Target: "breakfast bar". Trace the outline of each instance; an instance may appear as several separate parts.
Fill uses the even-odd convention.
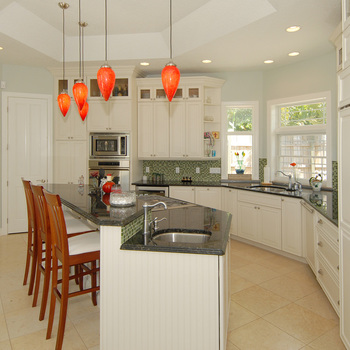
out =
[[[89,186],[67,185],[45,185],[48,191],[59,194],[64,205],[78,215],[100,227],[101,252],[100,269],[100,349],[143,350],[141,349],[224,350],[226,346],[229,310],[229,253],[229,229],[232,216],[225,212],[166,197],[150,196],[138,196],[135,205],[128,207],[114,207],[110,205],[108,196],[89,192]],[[179,242],[154,239],[145,244],[143,238],[143,204],[155,204],[161,200],[165,202],[168,209],[164,211],[159,205],[150,212],[152,221],[156,216],[160,220],[158,232],[180,232],[205,233],[208,237],[204,242]]]

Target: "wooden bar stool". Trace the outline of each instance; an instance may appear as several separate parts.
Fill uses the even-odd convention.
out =
[[[44,280],[40,311],[39,316],[39,320],[43,320],[45,316],[51,271],[51,235],[46,200],[44,195],[42,186],[31,185],[31,189],[33,194],[34,206],[36,218],[37,232],[37,266],[33,302],[32,307],[36,306],[37,302],[40,284],[41,274],[44,274]],[[65,213],[65,220],[67,229],[68,237],[71,237],[77,235],[96,231],[82,221],[71,216]]]
[[[37,260],[37,231],[34,204],[30,181],[22,179],[22,181],[24,188],[25,194],[27,207],[28,227],[28,233],[27,252],[25,270],[23,284],[24,285],[28,284],[27,283],[28,276],[30,268],[30,275],[29,284],[28,295],[32,295],[34,285],[36,268]]]
[[[60,303],[60,312],[58,330],[56,342],[56,350],[61,350],[62,348],[67,313],[68,299],[72,297],[88,293],[92,293],[92,299],[93,305],[97,305],[96,292],[100,289],[97,285],[97,273],[100,269],[96,267],[97,262],[100,258],[100,237],[98,231],[75,236],[68,239],[66,225],[59,195],[51,194],[44,190],[44,194],[47,204],[50,225],[52,244],[52,275],[50,307],[49,318],[46,338],[49,339],[51,336],[55,310],[56,298]],[[69,292],[69,280],[79,278],[88,274],[91,276],[91,288],[84,289],[73,292]],[[78,270],[78,274],[70,276],[69,272],[71,267],[78,265],[84,267]],[[62,279],[58,280],[58,260],[62,265]],[[91,263],[91,268],[86,267],[88,263]],[[58,287],[59,283],[61,286],[60,291]]]

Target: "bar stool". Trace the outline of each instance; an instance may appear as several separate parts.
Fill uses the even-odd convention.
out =
[[[40,321],[44,319],[45,315],[48,295],[51,270],[51,235],[46,200],[44,195],[42,186],[31,185],[31,189],[33,194],[34,206],[36,218],[37,234],[37,264],[33,302],[32,307],[36,306],[38,297],[41,275],[42,273],[44,276],[44,280],[40,311],[39,316]],[[65,220],[67,229],[68,237],[72,237],[76,235],[83,234],[90,232],[96,232],[89,225],[67,213],[65,213]]]
[[[96,261],[100,259],[100,239],[99,232],[92,232],[72,237],[68,239],[66,225],[59,195],[51,194],[44,190],[44,195],[47,203],[50,225],[52,244],[52,275],[50,307],[49,318],[46,339],[51,337],[53,323],[55,310],[56,298],[60,303],[60,312],[58,330],[56,342],[56,350],[61,350],[62,346],[66,321],[68,302],[69,298],[91,292],[93,305],[97,305],[96,292],[100,289],[97,285],[97,273],[99,269]],[[82,277],[88,274],[91,276],[91,288],[84,289],[73,292],[69,292],[69,280]],[[70,268],[76,265],[80,265],[84,269],[79,269],[78,274],[72,275],[69,274]],[[58,281],[58,260],[62,265],[62,279]],[[91,263],[91,268],[87,267],[86,263]],[[61,290],[57,289],[59,284],[61,284]]]
[[[30,265],[31,265],[30,274],[29,284],[28,295],[32,295],[34,285],[36,268],[37,258],[37,231],[34,205],[33,196],[31,188],[31,182],[22,178],[22,182],[24,187],[27,209],[28,224],[27,251],[25,270],[24,276],[23,285],[26,285],[28,277]]]

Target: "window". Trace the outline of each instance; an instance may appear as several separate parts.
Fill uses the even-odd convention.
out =
[[[317,94],[297,97],[288,99],[268,102],[268,106],[270,125],[268,129],[268,138],[270,146],[269,164],[275,175],[272,174],[271,178],[277,180],[287,180],[276,175],[276,171],[280,170],[286,173],[291,173],[291,163],[296,163],[296,170],[297,180],[307,185],[309,178],[317,174],[321,174],[328,186],[331,182],[330,169],[331,162],[329,158],[330,153],[329,149],[330,145],[330,92],[325,92]]]
[[[258,179],[258,154],[257,150],[258,138],[258,127],[257,123],[258,103],[254,101],[250,102],[237,102],[223,103],[223,122],[224,148],[222,164],[223,174],[223,178],[231,177],[231,175],[240,174],[252,174],[253,179]]]

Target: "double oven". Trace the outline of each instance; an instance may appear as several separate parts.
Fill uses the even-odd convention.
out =
[[[129,147],[130,143],[129,134],[121,133],[91,133],[90,136],[89,172],[89,185],[97,188],[100,184],[101,178],[111,173],[112,178],[115,183],[120,183],[123,191],[130,191],[130,170]]]

